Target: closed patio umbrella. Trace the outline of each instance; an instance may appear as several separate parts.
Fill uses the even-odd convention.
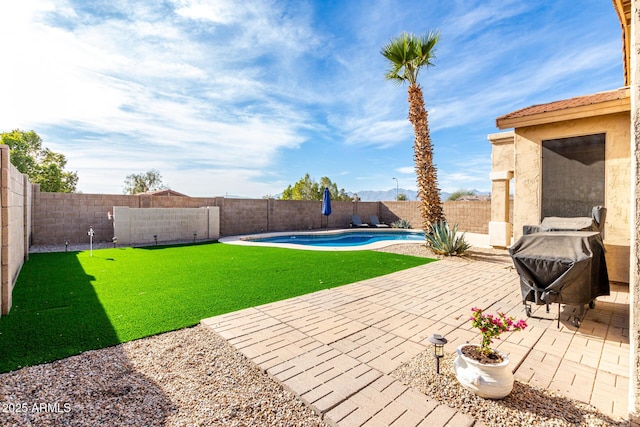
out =
[[[321,211],[322,215],[328,216],[327,217],[327,229],[328,227],[328,217],[331,213],[332,211],[331,206],[331,202],[329,189],[325,186],[324,192]]]

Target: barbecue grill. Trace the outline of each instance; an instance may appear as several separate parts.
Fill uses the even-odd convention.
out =
[[[558,303],[558,328],[560,319],[560,304],[578,305],[580,309],[579,315],[573,317],[574,326],[579,327],[585,313],[585,304],[594,309],[597,296],[609,295],[609,285],[604,246],[601,233],[607,209],[597,206],[593,211],[593,217],[565,218],[555,217],[545,218],[539,226],[525,226],[523,230],[525,234],[508,250],[519,275],[523,302],[527,316],[531,316],[531,303],[538,305],[545,305],[548,313],[550,304]]]

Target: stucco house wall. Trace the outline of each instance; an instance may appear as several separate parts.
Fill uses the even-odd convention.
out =
[[[493,146],[492,163],[493,171],[514,171],[513,188],[514,197],[513,228],[514,241],[521,237],[523,225],[537,224],[541,222],[542,178],[542,141],[603,133],[605,134],[605,204],[607,215],[604,231],[607,262],[610,280],[629,283],[629,246],[631,173],[630,154],[630,120],[628,111],[616,113],[514,128],[512,148],[504,141]]]
[[[523,224],[538,224],[541,220],[541,183],[542,167],[541,160],[543,140],[557,139],[601,133],[605,133],[605,205],[608,211],[605,227],[606,240],[621,241],[629,245],[630,157],[629,132],[630,126],[629,115],[624,113],[593,117],[515,129],[515,183],[514,188],[515,200],[514,207],[515,237],[520,238]]]

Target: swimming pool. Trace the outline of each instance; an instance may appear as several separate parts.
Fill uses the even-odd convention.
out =
[[[271,233],[219,239],[224,243],[251,245],[272,246],[286,247],[300,249],[325,250],[354,250],[373,249],[399,243],[425,243],[424,231],[402,229],[394,230],[381,230],[371,229],[369,230],[339,230],[308,232]]]

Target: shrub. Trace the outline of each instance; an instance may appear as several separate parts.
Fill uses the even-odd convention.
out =
[[[456,191],[450,195],[447,199],[447,201],[455,201],[459,198],[463,196],[473,195],[475,194],[473,190],[466,190],[462,189]]]
[[[450,256],[461,255],[472,246],[464,240],[464,233],[458,237],[456,235],[457,233],[458,223],[451,229],[446,221],[438,221],[438,223],[432,224],[430,232],[425,235],[427,241],[427,245],[434,253]]]
[[[392,223],[391,222],[391,227],[395,228],[410,229],[412,228],[411,224],[406,220],[402,219],[403,220],[398,220]]]
[[[482,337],[480,352],[487,356],[493,352],[491,345],[493,342],[492,338],[498,339],[502,333],[522,330],[526,328],[527,324],[525,320],[517,320],[511,316],[507,317],[503,312],[498,312],[497,315],[487,314],[483,314],[483,310],[476,308],[472,308],[472,316],[470,319],[474,328],[478,328]]]

